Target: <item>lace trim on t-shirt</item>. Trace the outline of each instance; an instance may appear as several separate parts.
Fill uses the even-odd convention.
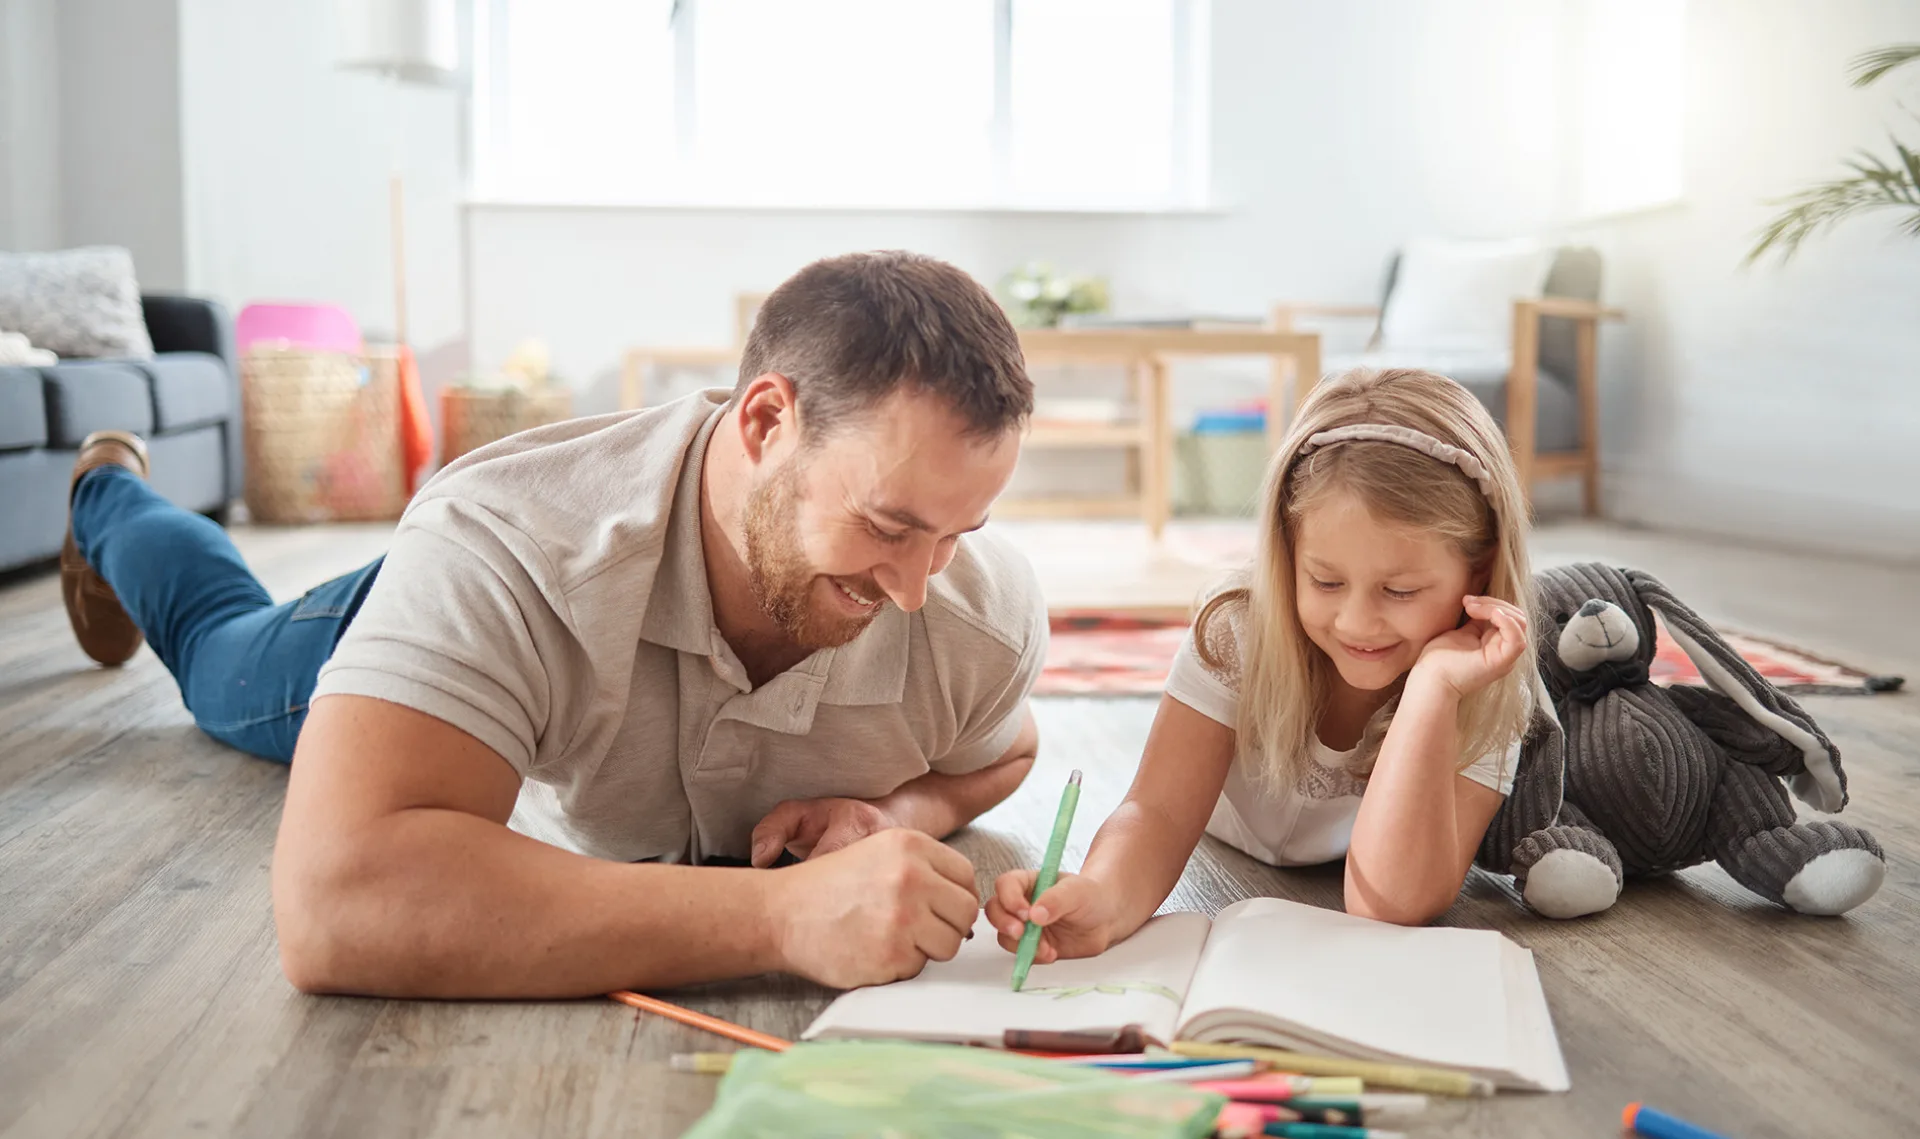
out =
[[[1363,795],[1367,783],[1346,768],[1323,765],[1309,753],[1296,784],[1297,792],[1307,798],[1322,801]]]

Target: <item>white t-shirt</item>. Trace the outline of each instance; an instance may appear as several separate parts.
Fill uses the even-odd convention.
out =
[[[1348,769],[1358,750],[1336,751],[1315,739],[1303,773],[1292,788],[1275,788],[1257,774],[1261,758],[1242,740],[1206,832],[1254,857],[1277,866],[1314,865],[1345,857],[1366,784]],[[1226,668],[1216,672],[1200,659],[1191,629],[1178,651],[1165,688],[1168,695],[1230,729],[1238,727],[1239,691],[1237,669],[1241,611],[1223,607],[1209,625],[1210,646]],[[1510,750],[1481,757],[1460,773],[1505,795],[1511,790],[1521,748],[1517,741]]]

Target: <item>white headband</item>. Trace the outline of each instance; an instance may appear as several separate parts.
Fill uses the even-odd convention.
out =
[[[1353,424],[1319,432],[1309,437],[1297,454],[1304,455],[1318,448],[1349,441],[1376,441],[1393,443],[1408,447],[1455,466],[1475,482],[1490,502],[1495,500],[1495,484],[1483,463],[1471,453],[1412,428],[1387,424]]]

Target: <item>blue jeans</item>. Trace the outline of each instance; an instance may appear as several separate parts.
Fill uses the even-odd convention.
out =
[[[175,680],[198,727],[209,735],[253,756],[289,763],[319,672],[357,610],[380,567],[381,559],[318,587],[296,601],[275,605],[223,530],[210,519],[172,505],[133,472],[112,466],[94,469],[81,479],[71,503],[75,542],[87,562],[104,578]]]

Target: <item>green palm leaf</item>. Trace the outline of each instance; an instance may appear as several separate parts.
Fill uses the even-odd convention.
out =
[[[1866,52],[1856,57],[1851,64],[1854,74],[1853,83],[1854,87],[1864,87],[1871,84],[1893,69],[1920,58],[1920,44],[1903,44],[1884,47]]]
[[[1897,160],[1890,162],[1866,150],[1843,162],[1853,175],[1809,187],[1770,204],[1786,207],[1759,232],[1743,263],[1751,265],[1770,252],[1779,252],[1782,263],[1791,259],[1806,239],[1868,210],[1893,209],[1903,214],[1898,227],[1909,236],[1920,237],[1920,150],[1911,149],[1896,138],[1890,140]],[[1920,43],[1888,45],[1862,53],[1852,61],[1853,86],[1865,88],[1894,69],[1920,59]]]

